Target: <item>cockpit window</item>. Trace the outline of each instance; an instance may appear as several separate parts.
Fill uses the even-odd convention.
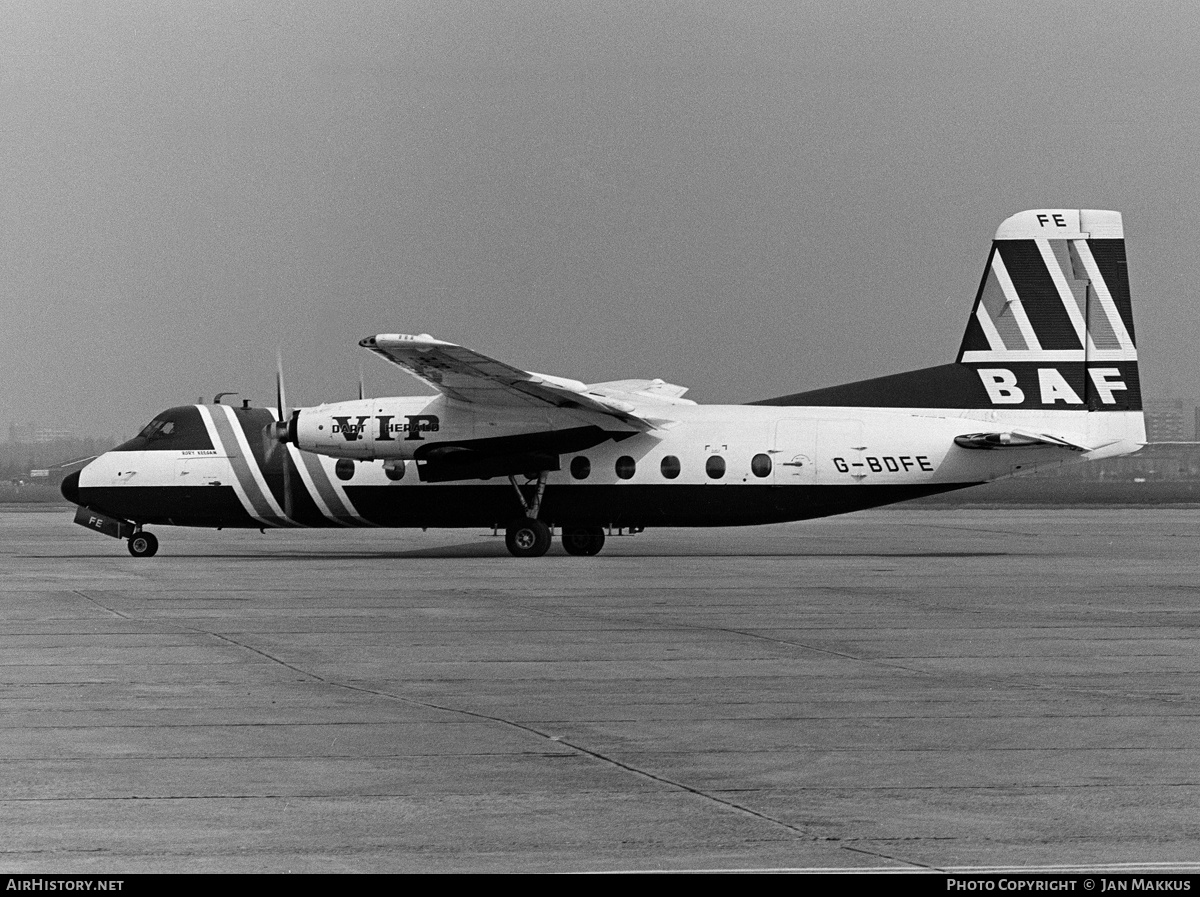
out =
[[[156,451],[211,450],[213,445],[200,411],[196,406],[180,406],[160,413],[133,438],[117,447],[114,451]]]
[[[139,432],[138,437],[149,440],[164,437],[173,433],[175,429],[175,421],[161,418],[156,418]]]

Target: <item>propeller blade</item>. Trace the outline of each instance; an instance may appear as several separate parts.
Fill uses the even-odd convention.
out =
[[[282,422],[286,420],[286,403],[284,387],[282,356],[281,349],[277,353],[277,402],[278,420]]]
[[[291,473],[290,452],[285,448],[288,437],[288,424],[289,418],[286,402],[283,372],[282,351],[278,349],[277,356],[277,409],[278,415],[275,432],[276,444],[284,448],[282,460],[284,511],[285,516],[289,518],[293,517],[293,495]]]
[[[290,451],[284,446],[283,463],[283,495],[284,501],[283,505],[285,516],[289,518],[293,517],[293,511],[294,507],[291,474],[291,464]]]

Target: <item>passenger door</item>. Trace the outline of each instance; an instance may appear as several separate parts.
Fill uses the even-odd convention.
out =
[[[784,419],[776,424],[774,446],[770,452],[773,462],[773,484],[782,486],[813,485],[816,477],[817,421],[800,419]]]

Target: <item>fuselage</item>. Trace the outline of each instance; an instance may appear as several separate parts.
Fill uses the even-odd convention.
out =
[[[826,516],[970,486],[1032,469],[1134,451],[1144,438],[1140,412],[1099,415],[1059,410],[1046,413],[1057,431],[1100,449],[1086,453],[1047,446],[987,451],[956,446],[954,437],[1004,426],[1009,415],[1022,426],[1037,424],[1037,413],[1024,410],[699,405],[683,404],[671,407],[672,426],[647,433],[623,433],[562,456],[547,476],[540,517],[550,526],[704,526],[764,524]],[[64,486],[64,494],[80,505],[137,524],[219,527],[354,526],[439,527],[500,527],[520,512],[520,501],[507,477],[422,483],[412,449],[465,435],[431,427],[441,398],[418,397],[364,405],[360,415],[335,407],[325,416],[334,426],[339,416],[362,431],[358,440],[333,432],[321,455],[272,440],[273,410],[215,405],[182,406],[163,413],[135,439],[97,458]],[[501,418],[493,432],[517,436]],[[284,478],[290,479],[290,515]]]

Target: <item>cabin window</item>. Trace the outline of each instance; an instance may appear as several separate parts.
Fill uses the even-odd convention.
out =
[[[720,479],[725,475],[726,469],[726,463],[723,457],[714,454],[707,459],[705,467],[706,472],[709,478],[716,479]]]
[[[589,459],[583,456],[573,458],[570,464],[570,471],[573,478],[577,480],[582,480],[587,478],[590,474],[591,467]]]
[[[667,479],[675,479],[680,475],[681,467],[679,459],[675,456],[666,456],[661,461],[660,468],[662,476]]]
[[[620,479],[626,480],[630,479],[634,476],[636,469],[636,463],[632,457],[628,456],[622,456],[616,460],[615,468],[616,474]]]
[[[385,463],[384,470],[387,479],[394,482],[402,480],[405,473],[406,463],[402,460]]]
[[[751,465],[751,471],[756,477],[763,478],[769,476],[772,470],[772,462],[770,456],[764,453],[759,453],[752,458]]]
[[[354,476],[355,468],[355,462],[351,459],[342,458],[338,460],[335,465],[335,472],[339,480],[348,481]]]

